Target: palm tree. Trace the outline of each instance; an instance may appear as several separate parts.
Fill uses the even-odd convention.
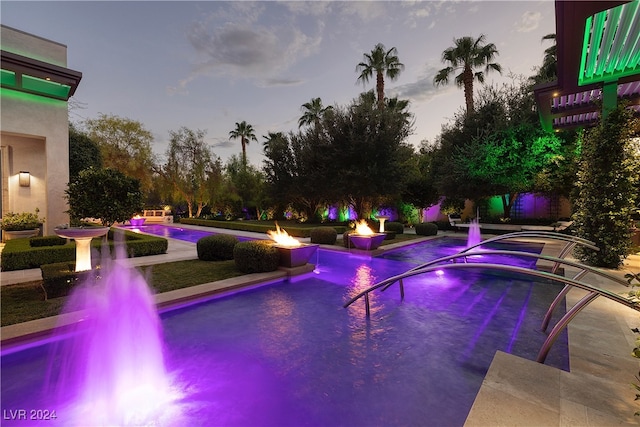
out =
[[[384,105],[384,79],[385,75],[391,80],[395,80],[404,69],[404,65],[399,61],[396,48],[392,47],[388,51],[382,43],[378,43],[372,51],[364,54],[364,61],[357,65],[356,71],[361,73],[356,81],[362,81],[365,85],[375,73],[376,79],[376,88],[378,107],[383,109]]]
[[[532,77],[533,83],[538,83],[551,81],[557,79],[557,55],[556,34],[552,33],[542,37],[541,41],[551,40],[555,43],[546,49],[545,48],[543,62],[536,75]]]
[[[448,84],[450,76],[456,72],[461,71],[455,77],[454,81],[458,87],[463,87],[465,98],[467,115],[474,111],[473,86],[474,79],[484,84],[485,73],[494,70],[500,73],[502,69],[499,64],[490,62],[499,54],[496,47],[493,43],[485,44],[485,37],[482,33],[475,41],[472,37],[463,37],[458,39],[454,39],[455,46],[447,48],[442,55],[442,62],[451,64],[443,69],[439,70],[434,79],[434,83],[436,86],[444,84]],[[479,71],[474,73],[474,68],[485,67],[485,71]]]
[[[247,164],[246,155],[246,145],[252,140],[257,141],[253,127],[245,121],[239,122],[241,123],[236,122],[235,124],[236,128],[232,131],[229,132],[230,139],[235,139],[240,138],[241,143],[242,147],[242,158],[245,169]]]
[[[321,98],[312,98],[311,101],[304,104],[300,107],[303,113],[298,122],[300,128],[305,125],[311,125],[313,124],[317,127],[319,124],[322,117],[329,111],[334,108],[331,106],[323,107],[322,103]]]

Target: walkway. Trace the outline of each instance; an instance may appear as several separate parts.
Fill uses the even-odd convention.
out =
[[[569,324],[570,373],[501,352],[497,352],[464,426],[585,426],[640,425],[640,417],[634,417],[634,412],[640,410],[640,404],[634,402],[635,392],[631,385],[640,369],[640,360],[630,356],[636,336],[630,330],[640,326],[640,319],[636,312],[601,298],[594,301]],[[249,286],[283,278],[287,274],[279,272],[245,276],[157,295],[157,303],[161,305],[242,286]],[[168,254],[131,259],[136,266],[196,258],[195,244],[169,239]],[[55,318],[49,318],[1,328],[2,341],[42,328],[49,329],[55,324]],[[39,269],[19,272],[2,272],[1,285],[41,279]],[[629,271],[640,272],[640,255],[634,255],[627,260],[623,269],[609,273],[622,275]],[[585,294],[573,289],[567,297],[567,309]],[[583,281],[607,288],[600,277],[588,274]],[[242,233],[247,236],[264,238],[264,234]],[[544,252],[553,252],[553,247],[547,246]],[[231,230],[214,230],[223,233],[231,233]],[[574,273],[567,267],[567,275]],[[195,229],[204,229],[196,226],[188,226]],[[612,291],[621,292],[617,286]]]

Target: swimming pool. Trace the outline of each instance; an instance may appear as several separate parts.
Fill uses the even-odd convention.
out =
[[[546,336],[538,328],[547,306],[560,289],[558,285],[500,273],[447,271],[442,275],[423,275],[405,281],[406,295],[402,302],[394,289],[371,294],[372,317],[366,319],[362,303],[346,309],[341,306],[351,297],[379,280],[401,272],[421,262],[459,250],[465,245],[461,240],[445,238],[392,251],[382,257],[372,258],[320,249],[317,273],[197,303],[162,314],[168,367],[174,385],[182,394],[158,420],[158,425],[187,426],[391,426],[419,425],[462,426],[496,349],[533,359]],[[2,410],[45,409],[50,402],[46,396],[33,391],[41,390],[48,349],[46,345],[2,356]],[[546,364],[568,369],[566,334],[552,349]],[[2,425],[35,425],[12,419]],[[64,425],[59,412],[57,421],[45,425]],[[527,245],[524,249],[540,251],[540,247]],[[520,266],[530,261],[517,259]]]
[[[121,226],[120,228],[126,229],[135,232],[141,232],[151,234],[162,237],[177,239],[193,243],[197,243],[198,240],[204,237],[220,233],[196,229],[187,228],[176,226],[157,224],[148,224],[150,225],[134,226]],[[250,240],[250,238],[238,236],[239,241]]]

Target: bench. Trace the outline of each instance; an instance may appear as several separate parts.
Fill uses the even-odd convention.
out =
[[[145,223],[173,223],[173,215],[167,215],[168,211],[162,210],[144,210],[141,217],[145,219]]]

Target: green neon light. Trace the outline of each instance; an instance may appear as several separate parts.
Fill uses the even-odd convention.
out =
[[[8,70],[1,70],[0,79],[0,84],[4,86],[10,86],[15,87],[16,85],[16,73]]]
[[[25,90],[39,93],[47,96],[51,96],[59,98],[67,98],[70,90],[70,86],[26,75],[22,75],[22,86]]]
[[[61,107],[67,109],[67,102],[63,100],[59,100],[51,98],[33,94],[31,94],[8,88],[2,87],[0,90],[0,96],[3,100],[5,98],[23,102],[30,102],[44,105]]]
[[[640,53],[636,47],[640,41],[640,33],[637,29],[640,18],[640,0],[629,3],[600,12],[586,19],[578,84],[582,85],[605,82],[613,82],[622,77],[633,75],[640,73]]]
[[[618,25],[608,25],[605,31],[602,46],[607,47],[612,46],[614,38]],[[615,63],[614,59],[611,55],[610,49],[607,49],[608,55],[603,55],[604,57],[597,64],[595,74],[603,74],[606,65]],[[617,7],[613,9],[612,8],[610,16],[606,18],[612,22],[618,22],[623,8],[617,8]]]

